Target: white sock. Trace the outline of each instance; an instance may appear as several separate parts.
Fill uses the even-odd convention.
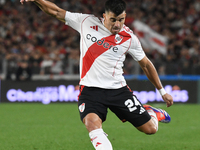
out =
[[[158,130],[158,120],[156,114],[153,110],[147,110],[147,111],[151,117],[151,118],[154,122],[154,123],[156,126],[157,132]]]
[[[102,130],[104,129],[98,129],[91,131],[89,134],[89,136],[93,145],[95,149],[96,150],[113,150],[112,146],[110,142],[107,137],[107,134]]]

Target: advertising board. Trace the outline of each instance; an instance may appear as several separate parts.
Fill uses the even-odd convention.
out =
[[[175,103],[197,103],[198,99],[197,97],[198,93],[198,82],[196,81],[180,81],[182,80],[177,81],[173,81],[169,80],[171,81],[162,81],[163,87],[165,88],[166,92],[172,95],[173,99]],[[157,89],[155,89],[155,88],[150,81],[146,80],[147,81],[143,80],[135,81],[129,80],[128,84],[133,91],[133,92],[141,102],[141,103],[146,104],[144,103],[159,102],[163,102],[163,101]]]
[[[48,104],[52,102],[77,102],[78,100],[79,91],[78,80],[70,80],[72,81],[60,80],[56,81],[50,80],[44,81],[30,81],[26,82],[8,81],[1,81],[1,102],[40,102],[44,104]],[[168,93],[172,95],[175,103],[197,103],[198,92],[198,86],[197,81],[162,81],[163,86]],[[158,103],[156,102],[162,103],[163,101],[159,93],[155,88],[150,81],[146,80],[128,80],[127,83],[133,92],[137,97],[143,104],[148,103]]]

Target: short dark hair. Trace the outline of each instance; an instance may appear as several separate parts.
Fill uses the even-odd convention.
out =
[[[105,4],[105,12],[109,12],[110,11],[114,13],[114,14],[118,16],[119,15],[125,11],[126,9],[126,3],[122,0],[107,0]]]

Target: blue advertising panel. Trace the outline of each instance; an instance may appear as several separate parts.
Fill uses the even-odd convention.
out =
[[[52,102],[77,102],[79,93],[79,85],[78,87],[79,80],[59,80],[55,81],[51,80],[44,81],[29,81],[25,82],[13,81],[1,81],[1,102],[39,102],[44,104],[48,104]],[[168,93],[172,95],[175,103],[198,103],[198,81],[184,81],[178,80],[172,81],[174,80],[166,81],[162,81],[163,86]],[[163,101],[159,93],[155,88],[150,81],[146,80],[128,80],[127,83],[133,92],[137,97],[143,104],[148,103],[155,103],[159,102],[159,103],[163,102]]]
[[[79,89],[78,82],[80,81],[54,81],[48,80],[46,81],[30,81],[26,82],[6,81],[2,81],[2,93],[1,102],[40,102],[44,104],[48,104],[51,102],[73,102],[78,100]]]
[[[171,80],[169,81],[162,81],[163,86],[167,93],[171,94],[175,103],[197,103],[198,101],[198,81],[175,81]],[[137,81],[133,80],[129,80],[128,84],[133,91],[133,92],[141,102],[141,103],[146,104],[144,103],[159,102],[163,102],[163,101],[157,89],[153,86],[151,82],[147,80],[143,80]]]

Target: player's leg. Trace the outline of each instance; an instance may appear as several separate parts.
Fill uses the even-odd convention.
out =
[[[152,117],[147,111],[140,102],[135,95],[134,96],[128,87],[124,87],[122,88],[109,93],[110,97],[110,102],[109,107],[111,111],[115,113],[118,117],[118,118],[124,122],[127,121],[129,122],[138,129],[138,130],[147,134],[155,134],[158,128],[158,124],[157,119]],[[152,114],[155,118],[156,116],[155,114],[152,110]]]
[[[102,95],[104,95],[101,90],[95,89],[97,88],[93,88],[83,87],[85,88],[81,88],[81,91],[79,97],[79,101],[78,101],[80,116],[82,121],[85,125],[89,133],[89,136],[93,145],[96,150],[113,150],[112,146],[105,133],[102,128],[102,122],[105,121],[107,113],[107,107],[100,103],[97,102],[101,100],[99,99],[103,99]]]
[[[89,136],[93,145],[96,150],[113,150],[112,146],[110,142],[107,137],[107,134],[103,131],[102,126],[102,121],[97,114],[93,113],[89,113],[89,115],[88,113],[84,119],[83,118],[83,123],[84,123],[89,133]]]
[[[149,114],[151,116],[151,120],[143,125],[139,127],[137,127],[137,129],[143,132],[148,134],[148,130],[151,129],[152,129],[152,124],[154,124],[153,128],[154,126],[155,128],[157,130],[152,133],[156,133],[156,132],[158,129],[158,122],[169,123],[171,121],[171,117],[169,115],[165,110],[153,107],[149,105],[143,105],[143,106]]]
[[[93,113],[90,113],[85,116],[87,117],[84,117],[83,122],[85,124],[86,128],[88,131],[89,132],[93,131],[94,130],[102,128],[102,121],[97,114]]]
[[[140,126],[136,127],[139,131],[144,132],[146,134],[150,135],[151,134],[155,134],[158,130],[158,121],[155,114],[151,115],[149,114],[151,117],[151,119],[147,122]]]

